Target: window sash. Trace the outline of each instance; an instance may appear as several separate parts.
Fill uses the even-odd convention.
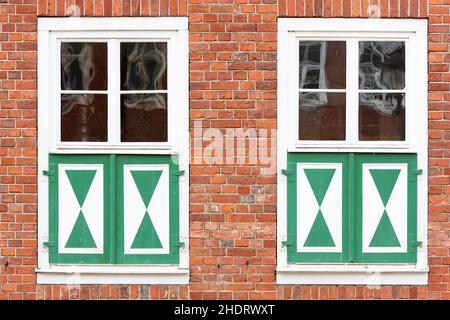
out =
[[[176,106],[181,97],[177,91],[177,77],[175,73],[179,63],[173,48],[180,44],[177,32],[163,31],[140,31],[130,32],[126,31],[104,32],[91,31],[89,32],[52,32],[50,37],[51,49],[50,53],[51,61],[56,61],[51,66],[51,85],[58,90],[52,90],[51,102],[55,109],[55,115],[52,119],[53,123],[54,140],[52,144],[56,150],[73,149],[99,150],[112,149],[138,150],[144,148],[152,150],[174,150],[176,132],[173,130],[177,130],[176,117],[177,110],[173,110]],[[107,57],[108,71],[108,85],[107,90],[60,90],[60,48],[62,42],[100,42],[107,43],[108,51]],[[167,90],[132,90],[128,91],[120,89],[120,46],[121,42],[167,42]],[[121,142],[120,96],[127,93],[132,94],[167,93],[167,141],[157,142]],[[97,94],[106,94],[108,106],[107,126],[108,140],[104,142],[71,142],[61,141],[61,95],[70,93]]]
[[[410,109],[414,105],[409,101],[414,101],[413,96],[408,88],[413,87],[409,84],[414,81],[413,70],[410,70],[411,62],[410,50],[412,35],[408,34],[399,35],[398,33],[375,33],[353,32],[349,33],[335,32],[319,33],[297,32],[289,32],[288,53],[289,64],[293,66],[288,71],[289,103],[293,116],[289,128],[289,148],[301,150],[303,148],[323,148],[332,150],[339,148],[356,148],[360,149],[377,148],[388,148],[400,151],[411,149],[410,130],[413,114]],[[302,41],[346,41],[346,89],[299,89],[299,43]],[[299,100],[298,96],[300,92],[341,92],[346,94],[346,140],[299,140]],[[359,90],[359,41],[400,41],[405,42],[405,88],[401,90]],[[378,93],[393,92],[405,93],[405,141],[359,141],[359,93],[374,92]]]

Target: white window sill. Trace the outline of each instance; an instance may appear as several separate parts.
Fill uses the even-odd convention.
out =
[[[382,285],[426,285],[428,280],[428,268],[418,268],[413,265],[323,265],[290,265],[289,267],[277,267],[277,284],[298,284],[321,285],[369,285],[373,286]]]
[[[170,266],[148,266],[144,267],[124,266],[54,266],[44,269],[36,269],[37,275],[37,283],[40,284],[189,284],[189,269],[182,269],[178,267]]]

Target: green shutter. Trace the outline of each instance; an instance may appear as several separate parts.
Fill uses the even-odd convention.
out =
[[[117,256],[117,263],[124,264],[179,264],[179,210],[178,179],[179,175],[177,157],[173,156],[122,155],[118,155],[116,168],[117,194],[117,244],[116,248]]]
[[[170,155],[95,155],[51,154],[49,158],[49,170],[44,173],[49,176],[49,239],[44,243],[49,249],[49,262],[53,264],[178,264],[181,245],[179,237],[179,180],[178,157]]]
[[[110,262],[110,238],[109,225],[110,221],[109,172],[109,161],[108,156],[92,155],[49,155],[49,171],[45,173],[49,176],[49,240],[46,244],[49,248],[49,263],[72,264],[106,263]]]
[[[347,260],[348,208],[348,160],[346,155],[339,154],[288,153],[288,169],[283,172],[287,175],[288,185],[288,240],[284,243],[288,248],[288,262],[294,263],[299,262],[343,262]]]
[[[362,154],[357,156],[355,172],[356,182],[356,214],[355,218],[356,230],[356,257],[358,262],[365,263],[416,263],[417,254],[417,154]]]
[[[354,263],[416,263],[417,244],[417,156],[413,154],[296,153],[288,153],[288,168],[282,172],[287,175],[287,212],[288,228],[287,241],[283,242],[288,249],[288,263],[320,263],[331,262]],[[341,233],[339,239],[336,229]]]

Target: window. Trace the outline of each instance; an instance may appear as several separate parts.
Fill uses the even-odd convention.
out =
[[[284,283],[329,284],[423,284],[427,281],[426,231],[427,201],[427,70],[426,21],[418,20],[364,19],[279,19],[278,111],[278,241],[277,282]]]
[[[187,18],[41,18],[39,22],[39,95],[38,99],[39,125],[39,252],[38,282],[45,283],[188,283],[188,141]]]

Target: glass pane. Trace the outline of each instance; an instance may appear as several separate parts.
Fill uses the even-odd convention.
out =
[[[143,42],[132,42],[130,43],[121,43],[121,90],[163,90],[167,89],[167,43]]]
[[[93,43],[71,42],[63,42],[61,45],[61,90],[107,90],[107,43]]]
[[[301,41],[299,45],[299,89],[345,89],[346,85],[346,41]]]
[[[300,93],[299,98],[299,140],[345,140],[346,99],[345,93],[324,93]]]
[[[61,94],[61,141],[75,141],[82,142],[86,141],[95,142],[103,142],[107,141],[107,95],[99,94]]]
[[[121,96],[121,142],[167,142],[167,94],[127,94]]]
[[[370,93],[364,93],[359,95],[359,140],[366,141],[401,141],[405,140],[405,94],[389,93],[378,94]]]
[[[404,42],[388,41],[375,41],[371,42],[359,42],[359,69],[360,89],[380,89],[384,90],[393,89],[404,89],[405,85],[405,46]]]

